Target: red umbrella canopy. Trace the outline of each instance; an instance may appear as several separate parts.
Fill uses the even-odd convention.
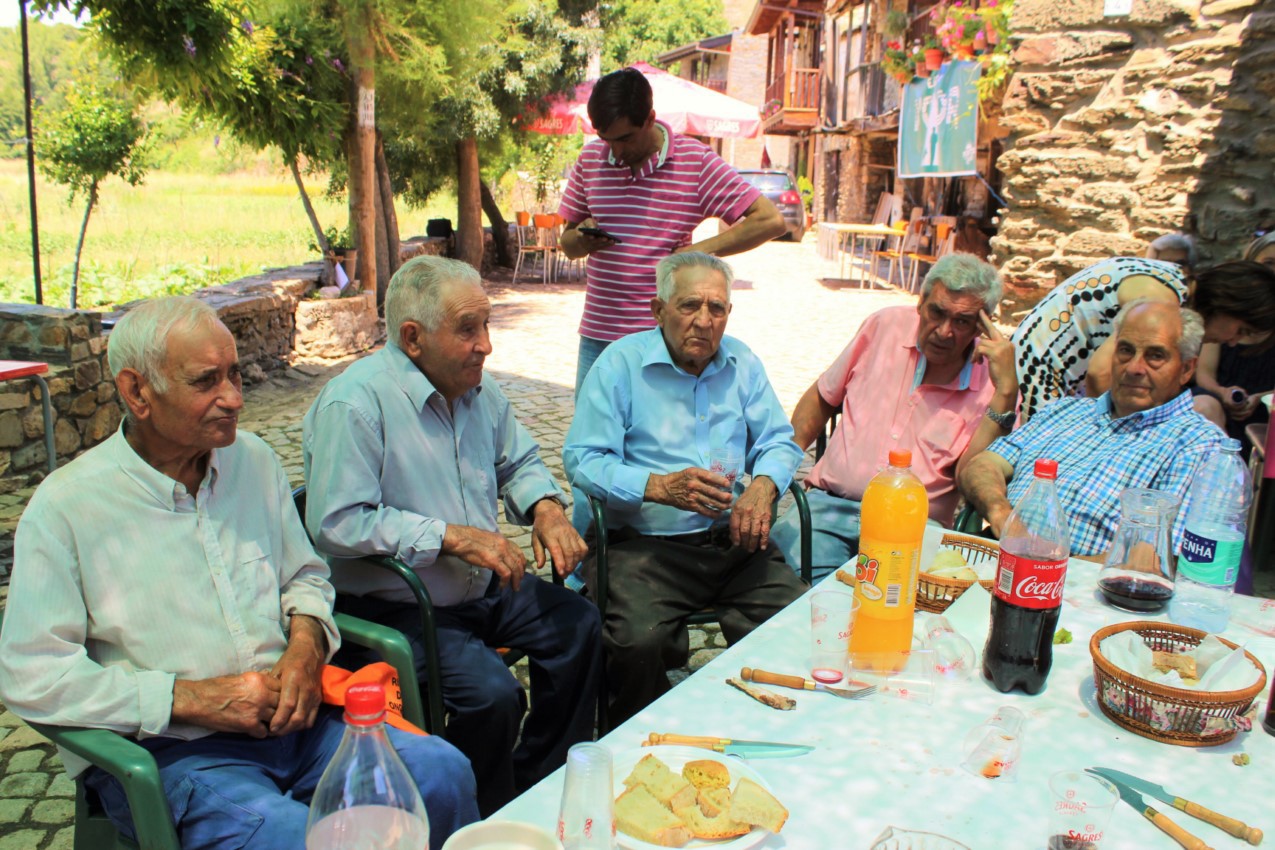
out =
[[[652,85],[654,110],[658,119],[666,123],[676,132],[692,135],[725,138],[750,138],[759,134],[761,122],[757,107],[643,63],[633,64]],[[523,124],[523,129],[546,134],[568,135],[580,132],[595,133],[587,114],[587,103],[595,81],[590,80],[579,85],[572,96],[556,95],[547,100],[544,114]]]

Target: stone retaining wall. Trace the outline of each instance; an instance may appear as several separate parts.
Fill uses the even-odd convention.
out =
[[[1178,229],[1197,236],[1204,262],[1236,258],[1256,228],[1275,226],[1275,7],[1260,0],[1133,0],[1130,15],[1104,17],[1104,0],[1017,0],[1010,25],[1020,42],[1014,54],[1015,72],[1005,98],[1002,122],[1013,133],[996,165],[1005,174],[1004,193],[1010,208],[993,243],[1012,309],[1030,305],[1065,277],[1106,256],[1141,253],[1153,238]]]

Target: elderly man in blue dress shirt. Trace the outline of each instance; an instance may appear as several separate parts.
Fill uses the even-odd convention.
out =
[[[524,572],[526,557],[497,527],[497,497],[502,497],[509,521],[530,525],[537,568],[549,557],[561,575],[582,559],[586,547],[564,514],[565,497],[537,454],[538,449],[494,379],[484,375],[483,362],[492,349],[487,329],[491,306],[476,270],[462,262],[423,256],[406,263],[392,278],[385,298],[389,344],[328,383],[304,419],[303,449],[308,492],[306,522],[320,550],[328,555],[338,593],[337,609],[393,626],[419,642],[421,626],[413,595],[396,575],[349,559],[372,555],[394,555],[416,571],[430,592],[436,611],[444,704],[450,716],[445,736],[470,758],[478,781],[479,807],[485,817],[561,765],[571,744],[591,739],[601,665],[599,612],[583,597]],[[526,696],[493,647],[522,649],[530,657],[531,707],[516,748]]]
[[[108,729],[137,739],[156,759],[183,848],[302,848],[310,798],[345,729],[339,710],[320,705],[320,668],[338,645],[327,567],[309,545],[276,454],[260,438],[235,429],[242,402],[236,341],[211,308],[192,297],[149,300],[124,316],[110,337],[109,363],[129,416],[115,435],[49,476],[32,498],[17,529],[14,571],[0,646],[0,696],[17,715],[36,723]],[[455,829],[477,818],[473,775],[461,754],[443,740],[387,730],[423,793],[435,850]],[[123,788],[110,774],[63,750],[68,775],[81,774],[117,827],[130,837],[134,833]]]
[[[619,724],[668,689],[667,668],[685,665],[688,655],[687,616],[710,605],[718,610],[723,633],[730,643],[739,640],[806,590],[769,538],[771,505],[788,486],[803,454],[792,439],[794,433],[757,357],[739,340],[725,336],[733,274],[727,263],[706,254],[689,252],[668,256],[657,266],[657,297],[650,303],[659,328],[629,335],[603,351],[583,383],[563,453],[571,484],[605,503],[608,511],[609,568],[608,607],[604,634],[612,722]],[[711,452],[733,449],[753,478],[746,489],[709,469]],[[592,561],[584,568],[589,585],[597,581]]]

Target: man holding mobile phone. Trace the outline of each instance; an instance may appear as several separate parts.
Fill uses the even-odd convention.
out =
[[[650,84],[638,69],[626,68],[599,78],[588,101],[588,113],[599,138],[587,144],[572,169],[558,212],[568,222],[558,244],[570,259],[588,256],[586,302],[579,332],[581,336],[576,383],[576,393],[593,362],[607,345],[625,335],[655,327],[649,305],[656,292],[656,264],[667,255],[688,250],[723,256],[748,250],[786,232],[783,218],[773,204],[703,143],[674,132],[656,118]],[[714,216],[737,226],[707,240],[691,245],[693,228]]]
[[[923,281],[918,307],[888,307],[869,316],[836,361],[804,394],[793,413],[794,440],[804,449],[810,446],[835,412],[842,415],[824,453],[806,479],[813,529],[812,567],[815,581],[857,554],[860,502],[869,480],[885,464],[891,449],[911,450],[913,470],[927,488],[930,522],[951,527],[959,497],[955,479],[964,459],[978,453],[1012,428],[1019,396],[1013,344],[990,322],[1003,290],[995,268],[970,254],[951,254],[937,261]],[[795,510],[788,511],[772,529],[771,536],[791,564],[798,564],[799,525]]]

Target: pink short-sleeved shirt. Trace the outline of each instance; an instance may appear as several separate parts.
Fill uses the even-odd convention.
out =
[[[558,213],[574,225],[592,216],[599,227],[621,240],[618,245],[589,254],[586,268],[587,285],[585,306],[579,332],[583,336],[607,342],[655,326],[649,303],[656,292],[655,267],[661,259],[690,242],[693,229],[712,216],[734,224],[761,194],[702,142],[674,133],[660,122],[668,136],[667,152],[652,156],[634,176],[628,165],[611,163],[608,144],[600,139],[587,144],[571,171]]]
[[[912,452],[912,471],[920,478],[929,496],[929,518],[950,527],[959,498],[954,481],[956,464],[982,419],[994,392],[985,363],[969,364],[956,381],[947,385],[915,384],[921,353],[916,344],[920,318],[915,307],[900,306],[883,309],[868,317],[848,346],[818,381],[818,392],[827,403],[840,408],[841,418],[824,454],[806,480],[814,486],[844,498],[860,502],[869,480],[888,463],[888,451],[901,448]]]

